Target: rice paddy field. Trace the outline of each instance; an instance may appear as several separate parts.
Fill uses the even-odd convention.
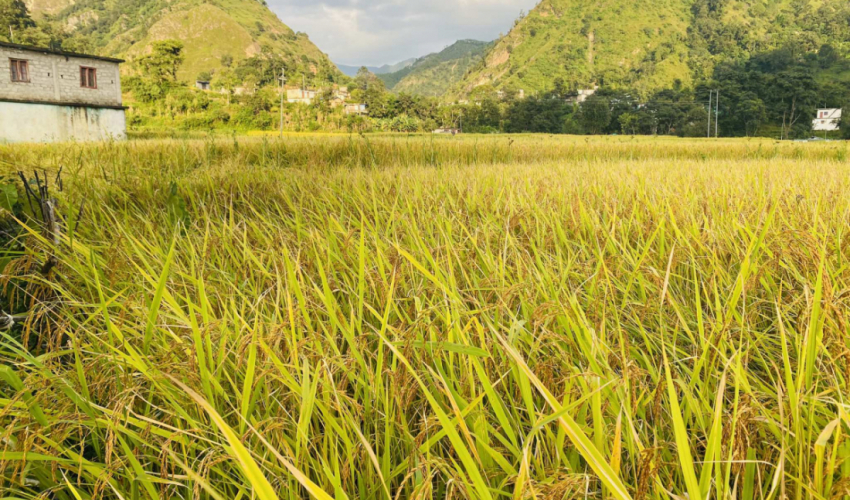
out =
[[[289,136],[136,141],[88,145],[0,146],[0,175],[18,191],[13,230],[2,264],[0,309],[16,323],[0,332],[0,499],[386,500],[497,499],[850,499],[850,158],[847,143],[514,136],[476,137]],[[16,173],[49,180],[62,218],[58,240],[46,239]],[[51,254],[59,265],[40,273]]]

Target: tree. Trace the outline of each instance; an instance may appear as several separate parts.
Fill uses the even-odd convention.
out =
[[[850,100],[847,104],[843,109],[842,118],[839,124],[841,135],[844,139],[850,140]]]
[[[177,82],[177,73],[185,58],[183,52],[184,44],[178,40],[164,40],[154,42],[150,53],[138,58],[136,62],[143,75],[161,85],[170,82]]]
[[[234,71],[230,68],[226,68],[216,73],[215,77],[212,82],[213,88],[225,90],[227,95],[227,103],[230,104],[230,99],[235,89],[240,82]]]
[[[629,112],[625,112],[620,115],[618,121],[624,134],[635,135],[637,131],[638,127],[639,117],[637,114]]]
[[[810,71],[800,68],[794,68],[775,74],[774,84],[772,88],[774,100],[778,103],[778,110],[782,110],[782,118],[783,138],[806,136],[811,132],[811,121],[810,117],[814,116],[817,105],[817,93],[818,85]]]
[[[758,98],[754,96],[749,98],[742,100],[737,108],[738,114],[744,117],[744,131],[747,136],[752,136],[756,134],[759,128],[767,118],[766,108],[764,102]]]
[[[821,67],[825,69],[828,68],[838,62],[840,58],[840,55],[836,49],[829,44],[825,44],[819,49],[818,54],[818,61]]]
[[[59,47],[60,41],[51,35],[48,26],[38,26],[31,17],[25,3],[21,0],[0,0],[0,41],[5,41],[27,45]]]
[[[554,79],[554,88],[552,92],[552,95],[559,98],[565,98],[570,94],[570,90],[562,76]]]
[[[10,29],[14,32],[25,29],[35,27],[35,23],[31,18],[25,3],[21,0],[0,0],[0,29],[0,39],[7,41],[14,41],[9,39]]]
[[[592,95],[581,106],[579,116],[581,125],[588,134],[596,135],[601,134],[611,121],[611,115],[610,102],[607,97]]]
[[[385,85],[383,81],[365,67],[361,67],[358,71],[353,83],[353,87],[362,91],[366,92],[366,91],[375,87],[379,87],[381,90],[385,90]]]

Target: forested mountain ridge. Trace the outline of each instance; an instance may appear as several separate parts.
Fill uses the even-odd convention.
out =
[[[498,40],[480,64],[472,69],[453,89],[454,95],[466,95],[478,86],[490,85],[497,89],[522,89],[529,92],[549,90],[553,81],[560,78],[570,88],[586,88],[594,84],[612,88],[631,88],[643,94],[678,84],[689,86],[710,77],[719,62],[740,60],[790,44],[796,45],[800,50],[815,52],[827,43],[846,56],[850,50],[850,3],[845,0],[635,0],[628,2],[609,0],[543,0],[537,7],[517,21],[509,33]]]
[[[70,49],[132,59],[149,52],[152,43],[163,40],[178,40],[183,43],[184,62],[178,73],[179,80],[190,81],[256,56],[273,58],[286,67],[291,76],[302,75],[323,80],[332,80],[342,77],[341,73],[304,33],[296,33],[281,21],[263,2],[255,0],[132,0],[119,2],[111,0],[30,0],[28,6],[34,19],[64,32],[63,46]]]
[[[492,43],[473,40],[460,40],[440,51],[417,59],[414,63],[396,72],[378,75],[390,90],[417,95],[442,95],[461,79],[470,68],[481,61]]]
[[[367,69],[374,74],[379,75],[383,74],[394,73],[408,67],[417,61],[416,57],[393,64],[385,64],[381,66],[366,66]],[[337,64],[337,67],[345,74],[350,77],[355,77],[359,71],[363,66],[357,66]]]

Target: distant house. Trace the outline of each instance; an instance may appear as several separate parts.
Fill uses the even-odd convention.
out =
[[[200,90],[205,91],[210,91],[211,87],[210,82],[206,81],[196,81],[195,83],[195,87]]]
[[[366,104],[344,104],[344,114],[349,115],[363,115],[367,114],[367,108]]]
[[[434,134],[447,135],[456,135],[461,133],[461,130],[456,128],[441,128],[433,131]]]
[[[122,139],[126,137],[125,109],[122,104],[119,65],[122,60],[0,42],[0,64],[8,64],[9,71],[0,74],[0,142],[46,142],[72,140],[100,140],[112,138]]]
[[[313,90],[301,89],[287,89],[287,102],[292,103],[298,103],[310,105],[315,100],[318,95],[318,91]]]
[[[588,98],[595,94],[599,87],[595,86],[591,89],[579,89],[574,97],[567,100],[577,104],[582,104],[587,101]]]
[[[813,131],[822,131],[826,132],[839,130],[839,126],[842,116],[842,109],[838,108],[829,108],[825,109],[818,109],[816,118],[813,121]]]

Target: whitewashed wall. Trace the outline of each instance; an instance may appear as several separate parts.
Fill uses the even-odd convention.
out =
[[[126,128],[125,113],[123,109],[101,108],[40,104],[0,102],[0,142],[10,143],[23,142],[93,141],[114,139],[118,140],[126,138]]]

